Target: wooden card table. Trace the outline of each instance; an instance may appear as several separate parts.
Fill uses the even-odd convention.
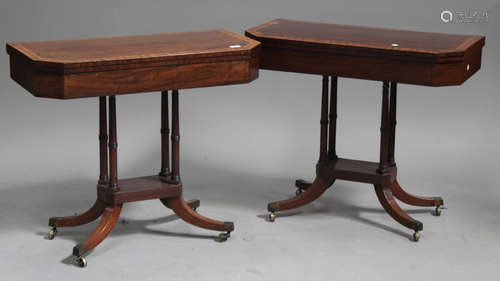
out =
[[[200,205],[198,200],[184,201],[182,194],[182,186],[179,171],[179,89],[242,83],[248,83],[258,77],[258,55],[260,43],[249,38],[223,30],[202,31],[139,36],[36,42],[7,44],[7,51],[10,56],[11,77],[27,90],[37,97],[62,99],[99,97],[99,132],[100,174],[97,187],[97,200],[89,210],[81,214],[69,217],[54,217],[49,219],[49,239],[53,239],[57,232],[57,228],[86,224],[102,216],[101,221],[87,239],[75,246],[73,252],[77,264],[83,267],[86,263],[85,254],[103,241],[113,228],[119,217],[123,203],[159,198],[165,206],[172,209],[181,219],[199,227],[222,232],[219,236],[219,241],[225,241],[234,227],[232,222],[224,222],[206,218],[194,211]],[[158,175],[118,180],[117,166],[116,95],[161,91],[161,168]],[[168,90],[172,90],[172,131],[170,135],[168,107]],[[107,114],[107,98],[109,102],[109,111]]]
[[[278,19],[247,30],[246,35],[262,43],[260,67],[264,69],[323,75],[320,129],[320,150],[315,179],[312,183],[296,180],[297,191],[295,197],[283,201],[273,202],[268,205],[270,222],[275,220],[275,212],[300,207],[315,200],[338,179],[373,184],[378,198],[384,209],[398,222],[414,231],[412,238],[417,241],[424,224],[412,218],[400,208],[395,199],[396,198],[410,205],[435,207],[436,215],[440,214],[443,201],[440,197],[423,197],[411,195],[402,189],[398,182],[394,151],[395,141],[397,83],[433,86],[460,85],[480,68],[481,60],[481,53],[485,38],[481,36],[455,35],[317,23]],[[382,96],[380,159],[378,163],[340,158],[336,154],[337,85],[338,77],[345,77],[383,81]],[[329,87],[330,82],[330,97],[328,97]]]

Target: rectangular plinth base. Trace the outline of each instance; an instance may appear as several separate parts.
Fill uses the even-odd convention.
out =
[[[166,181],[161,180],[159,176],[145,176],[147,177],[142,177],[119,180],[118,183],[118,189],[112,190],[106,185],[98,185],[97,189],[98,197],[99,199],[108,204],[114,205],[129,202],[163,198],[170,198],[179,196],[182,192],[182,185],[179,183],[175,184],[164,182]]]
[[[338,158],[339,159],[332,160],[324,164],[320,164],[320,168],[322,166],[327,169],[328,175],[333,177],[336,179],[360,182],[369,183],[376,185],[390,185],[395,178],[396,180],[397,170],[396,166],[388,167],[383,174],[378,172],[379,164],[375,162]]]

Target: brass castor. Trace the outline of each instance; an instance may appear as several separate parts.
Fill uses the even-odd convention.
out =
[[[87,262],[85,258],[81,256],[80,257],[76,257],[75,264],[76,262],[76,265],[82,268],[85,268],[87,266]]]
[[[296,195],[297,196],[298,196],[303,193],[303,190],[301,188],[297,188],[295,193]]]
[[[268,219],[270,222],[274,222],[276,217],[275,213],[273,212],[271,212],[270,214],[269,212]]]
[[[420,238],[420,235],[418,231],[415,231],[413,235],[413,241],[418,242]]]
[[[49,230],[47,238],[50,240],[53,240],[55,237],[57,233],[57,229],[56,227],[52,227],[50,231]]]
[[[437,216],[440,216],[441,215],[442,207],[441,205],[437,206],[436,205],[435,212],[434,214]]]
[[[218,237],[217,238],[217,242],[223,242],[227,241],[227,240],[230,236],[230,231],[228,231],[224,233],[220,233]]]

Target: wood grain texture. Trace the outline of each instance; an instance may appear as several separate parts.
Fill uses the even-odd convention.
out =
[[[315,46],[338,51],[352,51],[380,54],[391,54],[397,56],[413,56],[433,58],[440,57],[440,58],[462,56],[466,50],[479,41],[484,42],[484,36],[477,36],[439,33],[426,32],[369,27],[309,22],[281,19],[277,19],[247,30],[246,33],[257,38],[263,42],[269,43],[274,42],[282,45],[309,46]]]
[[[261,41],[262,45],[260,67],[264,69],[337,76],[383,81],[391,81],[403,83],[434,86],[457,85],[462,83],[479,69],[481,64],[481,51],[485,41],[485,36],[457,35],[353,26],[295,21],[278,19],[247,30],[245,34],[254,39]]]
[[[83,225],[93,221],[103,214],[104,210],[106,206],[101,200],[97,199],[92,207],[86,211],[82,213],[67,217],[50,217],[48,225],[52,227],[66,227]]]
[[[102,242],[113,229],[118,219],[122,209],[122,205],[108,206],[105,208],[99,223],[92,233],[83,241],[76,245],[73,249],[73,256],[79,257],[83,255],[94,248]]]
[[[229,231],[229,232],[234,230],[234,222],[225,222],[212,219],[203,216],[194,211],[192,207],[185,201],[182,195],[173,198],[164,198],[160,199],[163,204],[174,211],[181,219],[191,224],[202,228],[219,231]]]
[[[339,158],[336,159],[324,164],[320,164],[320,169],[326,174],[330,175],[336,179],[345,180],[368,183],[380,185],[389,185],[397,177],[397,167],[387,167],[385,173],[382,174],[377,172],[380,163],[358,160]]]
[[[30,42],[8,43],[6,47],[9,54],[15,53],[20,54],[33,61],[36,65],[62,69],[81,69],[85,67],[94,67],[121,64],[130,65],[164,61],[173,64],[177,64],[183,60],[199,58],[225,58],[232,56],[245,55],[259,43],[246,37],[224,30],[205,30],[175,33],[114,37]],[[241,47],[235,48],[236,44]]]
[[[182,192],[182,188],[181,184],[173,184],[162,181],[159,176],[149,176],[145,177],[118,180],[118,189],[114,191],[106,185],[98,185],[98,198],[107,204],[114,205],[129,202],[163,198],[169,198],[179,196]]]
[[[426,207],[435,206],[440,206],[444,204],[443,198],[439,197],[426,197],[413,195],[405,191],[400,185],[397,180],[394,180],[389,188],[394,196],[401,201],[409,205],[416,206],[423,206],[421,207],[428,206]]]
[[[11,77],[35,96],[62,99],[125,94],[223,85],[249,82],[258,78],[260,43],[249,38],[223,30],[203,31],[137,36],[17,43],[8,43],[7,48],[11,62]]]
[[[312,202],[318,198],[333,184],[335,180],[330,177],[325,178],[321,177],[317,177],[312,183],[311,185],[308,185],[304,192],[292,198],[280,201],[272,202],[268,204],[268,211],[273,212],[277,211],[281,211],[293,209],[303,206]]]
[[[381,204],[388,214],[395,220],[401,224],[406,227],[414,230],[419,231],[423,230],[423,224],[419,221],[415,220],[404,211],[401,208],[395,199],[390,188],[388,186],[384,186],[374,185],[375,191],[378,199]]]

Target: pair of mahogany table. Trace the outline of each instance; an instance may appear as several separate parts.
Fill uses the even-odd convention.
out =
[[[286,200],[270,203],[268,220],[274,221],[276,212],[296,208],[314,201],[338,179],[373,184],[379,201],[389,215],[404,226],[414,231],[412,238],[417,242],[424,225],[411,217],[400,208],[395,199],[411,205],[434,207],[438,216],[444,201],[439,197],[421,197],[409,194],[398,184],[395,157],[395,143],[397,83],[431,86],[460,85],[480,68],[482,48],[486,39],[482,36],[455,35],[306,22],[278,19],[245,31],[246,37],[224,30],[215,30],[136,36],[19,43],[8,43],[6,47],[10,58],[10,72],[13,79],[36,97],[63,99],[99,97],[99,130],[100,172],[97,188],[97,199],[92,207],[84,213],[75,216],[50,218],[48,239],[54,239],[58,228],[82,225],[102,217],[95,230],[72,250],[76,263],[82,267],[86,266],[86,254],[104,240],[116,224],[124,203],[153,199],[158,199],[185,221],[196,226],[221,232],[217,239],[224,242],[234,229],[233,223],[214,220],[202,216],[196,212],[200,200],[184,201],[179,166],[179,89],[247,83],[257,78],[259,68],[264,69],[322,75],[320,126],[320,147],[315,180],[310,183],[303,180],[296,180],[296,196]],[[122,94],[152,92],[161,90],[161,167],[158,175],[119,180],[117,164],[116,96]],[[337,157],[336,147],[337,91],[338,77],[346,77],[382,81],[382,93],[380,159],[378,163]],[[169,115],[169,90],[171,94],[171,112]]]

